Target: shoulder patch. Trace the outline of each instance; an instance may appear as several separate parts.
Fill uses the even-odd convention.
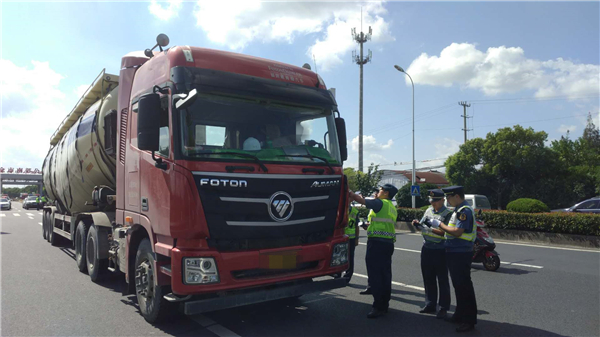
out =
[[[459,218],[461,221],[465,221],[467,218],[466,214],[464,213],[459,213]]]

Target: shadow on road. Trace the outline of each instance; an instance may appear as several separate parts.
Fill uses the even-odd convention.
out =
[[[495,271],[487,271],[482,265],[478,265],[474,264],[473,266],[472,264],[472,273],[482,272],[487,273],[509,274],[510,275],[523,275],[533,273],[537,273],[537,271],[533,270],[529,270],[518,268],[512,268],[506,265],[501,265],[499,269]]]

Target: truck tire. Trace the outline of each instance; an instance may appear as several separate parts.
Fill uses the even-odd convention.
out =
[[[141,241],[136,255],[135,268],[135,277],[136,293],[139,307],[142,315],[147,322],[152,323],[160,322],[167,318],[176,311],[175,305],[167,301],[163,298],[164,293],[166,287],[157,286],[154,281],[154,273],[155,259],[152,250],[150,241],[146,238]]]
[[[88,231],[89,231],[89,225],[83,221],[79,221],[77,226],[74,240],[75,256],[76,263],[78,268],[80,272],[85,273],[87,272],[86,247]]]
[[[99,259],[98,257],[99,239],[98,230],[95,225],[91,225],[88,231],[86,243],[86,260],[88,273],[92,281],[95,282],[99,281],[104,274],[106,273],[108,265],[108,259]]]
[[[45,227],[46,233],[46,241],[49,242],[50,242],[50,231],[52,220],[52,214],[53,213],[49,212],[46,219],[46,223]]]
[[[55,224],[54,218],[54,214],[52,214],[50,218],[50,223],[48,227],[48,240],[52,246],[57,246],[60,244],[60,240],[61,236],[56,234],[54,231],[54,222]]]
[[[43,239],[46,240],[47,238],[47,212],[44,212],[43,214],[42,221],[43,219],[42,225]]]

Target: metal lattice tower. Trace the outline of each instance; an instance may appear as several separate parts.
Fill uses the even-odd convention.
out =
[[[360,45],[360,55],[356,55],[356,51],[353,51],[352,60],[358,64],[360,68],[360,78],[359,101],[359,150],[358,158],[359,156],[358,170],[362,172],[363,170],[363,65],[371,61],[372,57],[372,53],[371,50],[368,50],[368,56],[365,58],[363,54],[363,44],[370,40],[372,35],[372,30],[370,26],[368,34],[362,33],[362,9],[361,12],[361,30],[360,34],[356,34],[356,28],[353,28],[351,31],[353,39]]]

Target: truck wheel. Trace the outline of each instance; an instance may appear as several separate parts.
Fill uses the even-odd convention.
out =
[[[141,242],[137,252],[135,266],[135,281],[137,298],[140,310],[145,320],[150,323],[154,323],[162,321],[175,311],[174,305],[163,298],[164,292],[164,288],[155,284],[154,277],[154,270],[155,260],[153,255],[150,241],[146,238]]]
[[[47,212],[45,212],[44,211],[42,220],[43,220],[42,225],[43,237],[45,241],[47,238]]]
[[[100,280],[103,275],[106,271],[108,266],[108,259],[99,259],[98,256],[98,230],[96,226],[92,225],[88,230],[86,246],[86,258],[88,274],[93,282]]]
[[[54,223],[55,223],[54,219],[54,215],[53,214],[50,218],[50,223],[48,227],[48,240],[52,246],[58,246],[60,241],[61,237],[54,232]]]
[[[52,221],[52,213],[49,212],[47,215],[45,228],[46,234],[46,241],[49,242],[50,242],[50,233]]]
[[[87,270],[86,249],[87,237],[89,228],[89,224],[87,224],[83,221],[80,221],[78,224],[75,235],[75,240],[74,240],[76,263],[78,268],[80,272],[85,273]]]

